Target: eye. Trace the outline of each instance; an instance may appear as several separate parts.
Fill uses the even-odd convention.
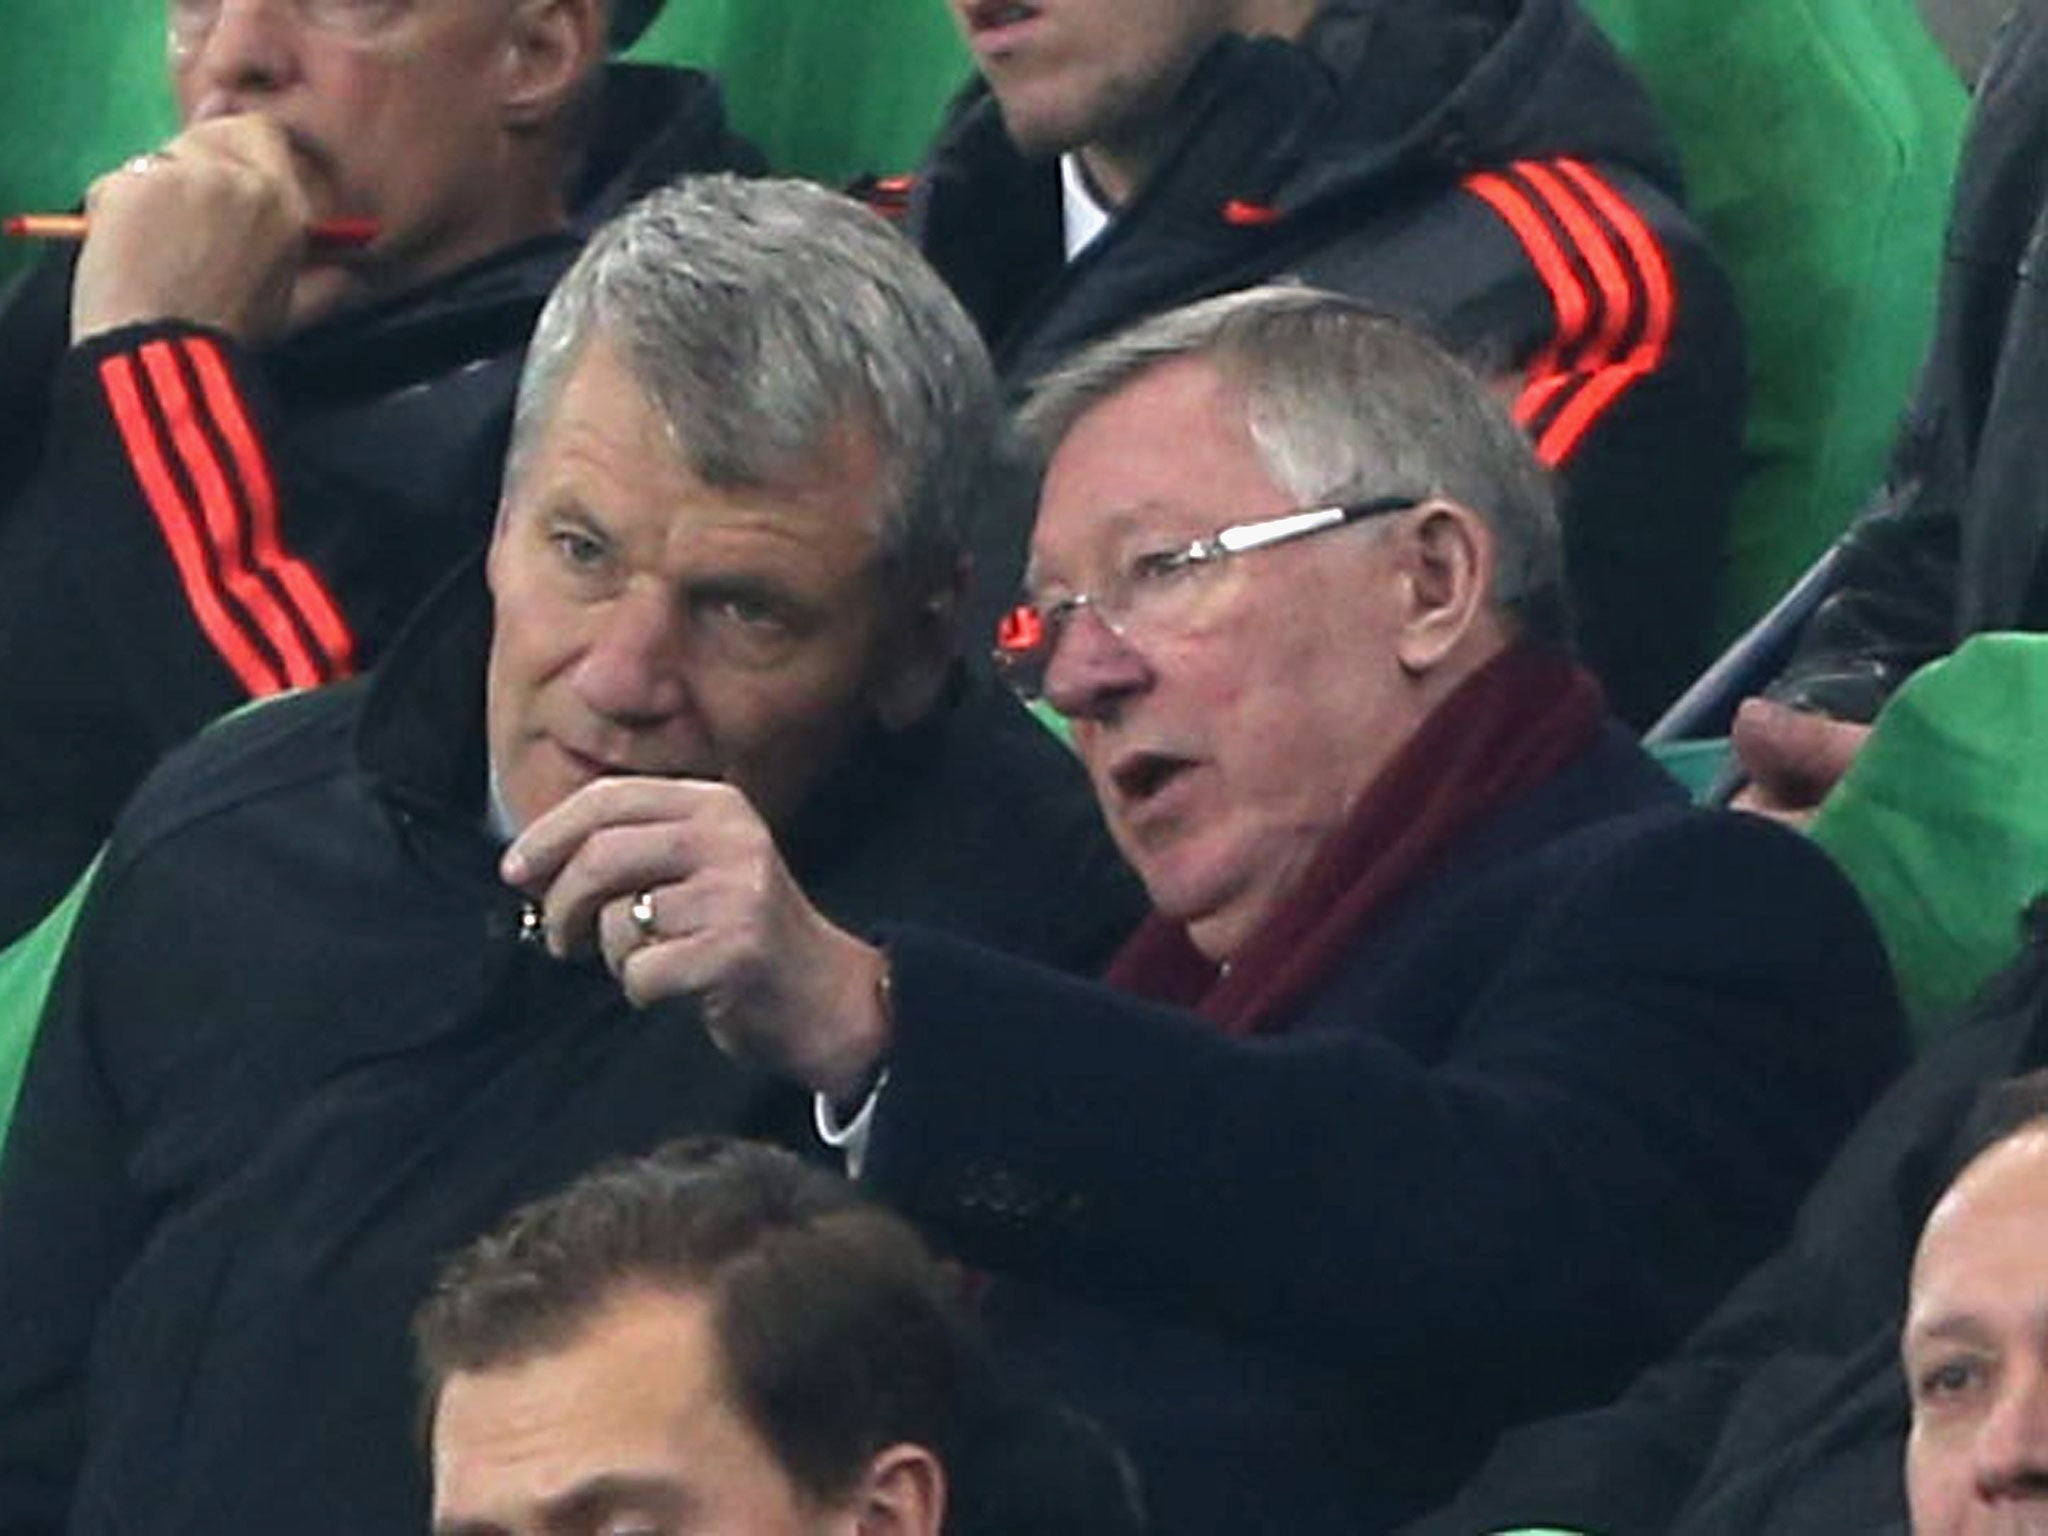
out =
[[[174,38],[188,42],[210,30],[215,21],[219,0],[173,0],[170,10],[170,28]]]
[[[1916,1403],[1937,1407],[1960,1399],[1976,1391],[1988,1377],[1988,1363],[1978,1355],[1943,1356],[1929,1362],[1915,1372],[1912,1379],[1912,1394]]]
[[[701,642],[726,662],[744,668],[769,668],[784,662],[806,631],[800,610],[776,594],[748,586],[717,586],[702,588],[689,596],[691,623]]]
[[[1185,546],[1147,551],[1134,556],[1125,570],[1128,585],[1135,587],[1165,584],[1199,571],[1207,561],[1199,546]]]
[[[410,0],[300,0],[301,12],[311,24],[325,29],[356,36],[367,36],[388,27],[411,8]]]
[[[738,630],[787,628],[787,620],[775,604],[759,594],[741,591],[699,593],[693,600],[694,611],[699,622]]]
[[[607,542],[589,529],[577,525],[563,524],[550,529],[547,536],[550,545],[564,566],[579,572],[595,571],[604,564],[609,552]]]

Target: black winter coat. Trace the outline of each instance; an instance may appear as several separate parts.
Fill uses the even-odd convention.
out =
[[[2036,916],[2027,953],[1987,989],[1968,1023],[1924,1054],[1861,1123],[1805,1203],[1790,1241],[1741,1285],[1671,1360],[1646,1374],[1619,1401],[1600,1410],[1541,1423],[1507,1437],[1454,1504],[1413,1526],[1403,1536],[1472,1536],[1510,1527],[1545,1526],[1618,1536],[1903,1536],[1908,1526],[1902,1479],[1909,1406],[1897,1354],[1911,1260],[1924,1219],[1970,1150],[1972,1110],[1986,1085],[2048,1064],[2048,930]]]
[[[481,575],[466,571],[372,678],[279,700],[224,722],[166,761],[124,815],[92,886],[46,1012],[0,1167],[0,1532],[21,1536],[416,1533],[427,1529],[427,1490],[415,1439],[407,1322],[439,1261],[512,1208],[601,1161],[692,1131],[761,1135],[815,1150],[808,1096],[727,1062],[686,1007],[632,1008],[601,963],[561,964],[519,937],[521,900],[495,877],[499,844],[484,831],[483,663],[489,617]],[[1143,903],[1108,843],[1078,764],[1007,695],[963,681],[946,706],[904,734],[868,737],[818,789],[782,843],[791,868],[824,911],[858,930],[887,917],[917,921],[1066,966],[1093,968],[1124,935]]]
[[[1899,1026],[1886,961],[1854,893],[1814,847],[1762,820],[1686,809],[1634,745],[1613,729],[1581,759],[1461,837],[1434,871],[1356,936],[1355,950],[1280,1035],[1233,1041],[1188,1015],[928,936],[894,936],[897,1041],[864,1176],[998,1281],[987,1302],[1000,1339],[1123,1437],[1147,1475],[1156,1529],[1177,1536],[1383,1532],[1448,1493],[1505,1425],[1603,1399],[1674,1343],[1779,1236],[1802,1192],[1899,1059]]]

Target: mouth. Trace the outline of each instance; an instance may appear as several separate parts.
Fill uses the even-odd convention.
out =
[[[969,35],[978,41],[1034,20],[1040,14],[1037,8],[1020,0],[975,0],[965,8],[964,15]]]
[[[552,745],[578,777],[588,782],[615,777],[715,780],[724,777],[716,768],[698,759],[678,755],[656,760],[645,754],[622,754],[616,757],[582,749],[552,737]]]
[[[1109,780],[1121,801],[1133,806],[1142,805],[1156,796],[1193,765],[1189,760],[1158,752],[1140,751],[1125,756],[1110,768]]]
[[[629,770],[602,757],[586,752],[556,740],[555,745],[557,750],[578,776],[589,780],[624,775]]]

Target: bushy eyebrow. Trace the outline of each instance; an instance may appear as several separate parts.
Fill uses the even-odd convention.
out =
[[[542,1528],[550,1532],[575,1533],[595,1528],[604,1518],[621,1509],[641,1510],[673,1526],[692,1504],[688,1492],[666,1476],[608,1473],[588,1479],[548,1502],[542,1512]],[[435,1522],[432,1536],[510,1536],[509,1529],[489,1520],[455,1519]]]
[[[1901,1349],[1906,1350],[1921,1342],[1958,1342],[1981,1346],[1991,1342],[1989,1328],[1981,1318],[1968,1312],[1949,1311],[1924,1319],[1909,1315],[1901,1337]]]
[[[591,1478],[550,1502],[545,1512],[545,1525],[549,1531],[575,1532],[593,1528],[606,1516],[619,1509],[629,1508],[646,1512],[672,1524],[691,1503],[687,1491],[668,1476],[614,1473]]]
[[[1159,500],[1147,498],[1095,514],[1090,519],[1090,532],[1096,544],[1109,548],[1135,537],[1156,538],[1171,544],[1192,542],[1198,534],[1153,529],[1151,525],[1165,518],[1182,516],[1184,511]],[[1034,558],[1027,563],[1021,588],[1027,592],[1035,591],[1043,579]]]

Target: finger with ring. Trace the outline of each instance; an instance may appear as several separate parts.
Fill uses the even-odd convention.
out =
[[[629,915],[636,929],[644,940],[653,941],[661,937],[656,915],[653,892],[644,888],[634,896],[628,908]]]

